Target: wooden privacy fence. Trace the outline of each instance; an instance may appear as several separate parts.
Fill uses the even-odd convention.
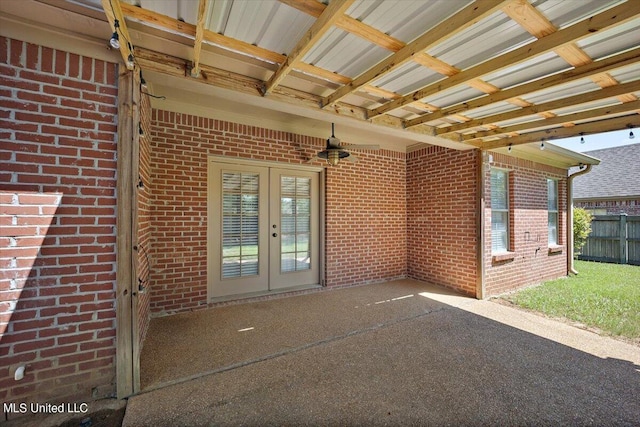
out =
[[[624,214],[612,215],[594,216],[591,225],[592,230],[578,259],[585,260],[597,261],[626,264],[640,265],[640,216],[628,216]]]

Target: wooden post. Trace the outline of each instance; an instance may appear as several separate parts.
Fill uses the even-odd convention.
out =
[[[133,189],[132,178],[134,173],[132,161],[133,153],[133,137],[134,133],[132,115],[133,99],[133,73],[129,72],[126,67],[120,66],[118,85],[118,129],[117,152],[117,209],[116,298],[116,377],[117,397],[121,399],[133,394],[132,310],[133,274],[132,258],[133,254],[133,236],[132,232],[133,216]]]
[[[620,260],[619,260],[621,264],[627,264],[627,250],[626,246],[627,236],[627,213],[621,213],[619,223],[619,236]]]

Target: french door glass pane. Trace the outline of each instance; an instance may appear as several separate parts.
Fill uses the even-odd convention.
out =
[[[281,196],[281,241],[281,272],[284,273],[311,269],[309,247],[309,232],[311,224],[310,208],[311,190],[311,179],[304,177],[290,177],[282,176],[280,192]]]
[[[258,275],[258,234],[259,230],[258,219],[259,206],[258,195],[259,175],[255,173],[224,172],[222,183],[223,208],[222,217],[222,278],[231,278]]]

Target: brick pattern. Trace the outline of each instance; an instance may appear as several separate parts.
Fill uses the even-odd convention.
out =
[[[478,176],[477,150],[459,151],[438,147],[428,147],[409,153],[407,157],[407,218],[408,272],[409,277],[448,287],[469,295],[476,296],[477,260],[477,207],[476,192]]]
[[[367,152],[358,152],[358,163],[341,162],[338,167],[327,168],[326,185],[326,286],[344,286],[376,282],[407,277],[406,196],[406,162],[404,153],[379,150]]]
[[[151,108],[149,96],[142,95],[140,99],[140,126],[143,131],[143,135],[139,137],[139,181],[137,189],[137,244],[138,245],[136,271],[138,283],[133,286],[142,286],[145,290],[138,294],[137,300],[138,336],[139,348],[141,349],[148,330],[150,319],[150,277],[152,266],[152,225],[151,198],[153,186],[151,170]]]
[[[574,206],[584,208],[590,210],[606,210],[606,215],[618,215],[625,212],[628,215],[640,215],[640,199],[635,200],[609,200],[587,201],[574,201]]]
[[[303,164],[326,144],[322,139],[154,109],[152,123],[151,164],[153,185],[152,206],[153,230],[151,311],[157,314],[168,313],[206,305],[207,291],[206,283],[207,155],[213,155],[298,164]],[[326,171],[326,253],[327,285],[336,286],[384,280],[406,276],[406,241],[405,164],[404,154],[381,150],[358,153],[360,160],[356,165],[346,162]]]
[[[4,401],[54,401],[98,398],[113,395],[115,370],[115,219],[116,119],[117,107],[116,65],[97,60],[2,37],[0,43],[0,221],[0,398]],[[19,364],[27,364],[25,379],[15,382],[12,373]]]
[[[493,162],[489,163],[486,157],[487,166],[484,178],[485,192],[485,282],[486,296],[501,294],[521,287],[540,283],[545,280],[567,275],[566,227],[566,182],[567,171],[529,161],[514,158],[493,152]],[[509,170],[510,200],[510,249],[515,255],[512,260],[493,261],[491,250],[491,204],[490,173],[491,167]],[[548,237],[548,221],[547,178],[558,179],[559,215],[559,240],[562,250],[553,254],[549,254]]]

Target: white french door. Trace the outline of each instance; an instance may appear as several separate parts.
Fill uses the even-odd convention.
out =
[[[319,172],[220,162],[212,159],[209,164],[208,231],[208,291],[210,299],[247,294],[257,294],[319,283],[320,238],[319,225]]]

